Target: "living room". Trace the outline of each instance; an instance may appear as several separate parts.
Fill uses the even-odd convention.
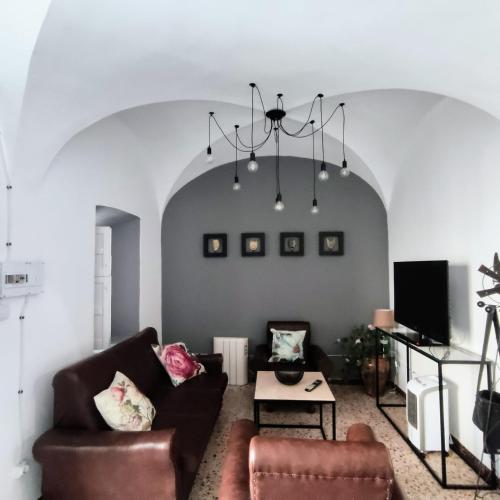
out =
[[[133,329],[155,328],[161,346],[183,341],[192,353],[214,353],[214,337],[248,338],[248,384],[227,386],[220,395],[221,407],[188,488],[192,499],[220,497],[232,425],[242,419],[254,421],[255,376],[251,369],[257,346],[265,343],[268,321],[304,321],[310,326],[310,340],[328,359],[330,373],[312,395],[329,388],[336,404],[336,439],[343,443],[351,423],[369,424],[375,438],[387,448],[398,487],[406,498],[495,498],[496,490],[474,490],[491,472],[490,455],[484,452],[483,433],[472,421],[479,364],[443,367],[449,395],[449,431],[470,465],[448,453],[450,482],[468,482],[470,489],[443,488],[359,384],[344,380],[346,354],[339,341],[361,325],[372,323],[375,309],[394,309],[394,262],[448,261],[449,347],[481,357],[487,317],[476,292],[495,284],[477,268],[492,265],[500,244],[494,216],[499,212],[500,70],[498,66],[500,6],[494,1],[389,2],[255,2],[250,6],[224,1],[208,8],[207,4],[83,2],[68,3],[38,0],[23,6],[7,1],[0,19],[0,182],[1,277],[30,275],[21,265],[42,263],[39,290],[3,292],[0,299],[0,330],[3,334],[2,393],[3,410],[0,499],[77,498],[52,492],[50,480],[80,485],[79,472],[49,476],[31,451],[35,442],[55,425],[55,374],[92,356],[105,356],[110,346],[133,334],[114,334],[98,347],[95,335],[96,207],[110,207],[136,220],[139,251]],[[407,364],[405,345],[390,338],[390,376],[384,397],[404,397],[407,380],[438,373],[436,367],[413,352]],[[262,406],[261,423],[317,422],[321,404],[310,413],[297,406]],[[301,438],[323,447],[320,430],[261,428],[259,439]],[[279,129],[279,149],[263,109],[286,111],[282,126],[293,133],[305,125],[302,140]],[[256,152],[257,170],[248,168],[250,144],[257,144],[270,137]],[[332,445],[333,413],[325,408],[326,441]],[[492,334],[486,356],[493,367],[498,348]],[[441,475],[440,451],[426,454]],[[155,373],[171,382],[151,350]],[[214,360],[207,358],[205,377],[219,371]],[[110,489],[99,498],[124,498],[121,491]],[[134,464],[126,464],[127,482],[134,483]],[[114,373],[99,382],[99,391],[111,385]],[[97,497],[80,488],[79,499]],[[343,498],[335,488],[325,498]],[[496,305],[494,294],[480,300]],[[320,254],[331,242],[337,250]],[[274,485],[276,499],[286,494]],[[263,498],[247,488],[248,498]],[[238,123],[239,151],[234,149]]]

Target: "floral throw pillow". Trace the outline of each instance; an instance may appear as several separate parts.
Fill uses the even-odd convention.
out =
[[[156,411],[150,400],[138,390],[134,383],[125,375],[117,371],[110,387],[101,392],[94,397],[94,401],[98,410],[108,425],[114,430],[127,431],[149,431],[156,413]]]
[[[271,329],[273,334],[272,347],[272,354],[268,362],[293,362],[299,360],[304,361],[303,343],[306,332],[305,330],[295,331],[290,331]]]
[[[180,342],[163,346],[157,345],[152,345],[153,350],[164,368],[167,372],[175,388],[187,380],[196,376],[206,371],[203,365],[197,361],[195,357],[189,353],[184,343]]]

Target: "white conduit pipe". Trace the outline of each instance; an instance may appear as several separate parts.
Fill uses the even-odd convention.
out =
[[[11,198],[12,186],[10,174],[7,165],[7,161],[5,151],[5,145],[2,133],[0,130],[0,162],[3,167],[5,184],[6,194],[6,209],[5,213],[6,229],[5,235],[6,239],[5,241],[6,249],[6,260],[10,260],[11,249],[12,245],[11,238],[11,220],[12,202]]]

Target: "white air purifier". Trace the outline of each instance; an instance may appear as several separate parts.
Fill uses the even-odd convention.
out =
[[[409,381],[407,385],[407,405],[408,437],[412,444],[422,452],[437,451],[441,451],[441,433],[439,403],[439,380],[437,376],[432,375],[417,377]],[[444,423],[445,451],[449,451],[449,417],[448,388],[445,381],[443,381],[443,409]]]

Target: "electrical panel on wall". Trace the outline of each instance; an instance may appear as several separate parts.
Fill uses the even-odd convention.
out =
[[[12,261],[0,262],[0,298],[16,297],[41,293],[43,291],[44,269],[44,263],[39,261],[35,262]]]

